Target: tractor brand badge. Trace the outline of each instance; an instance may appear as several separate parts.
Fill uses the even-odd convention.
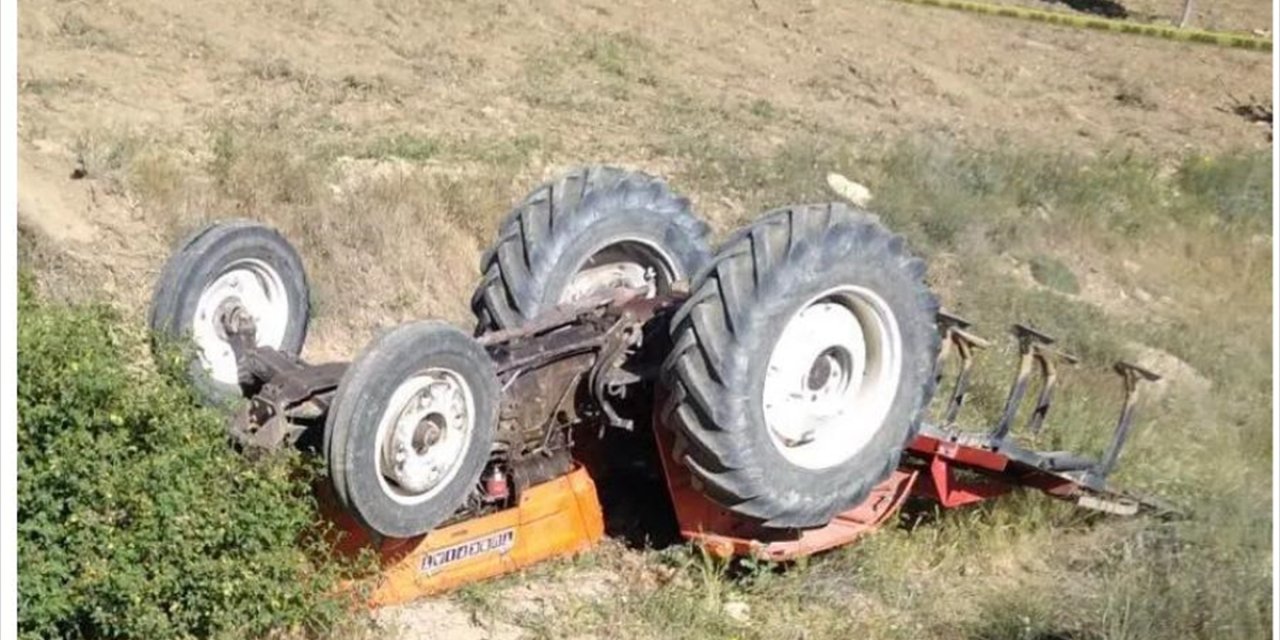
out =
[[[427,574],[434,574],[452,564],[490,553],[504,554],[513,547],[515,534],[514,529],[508,528],[484,537],[460,543],[431,553],[425,556],[422,565],[422,571]]]

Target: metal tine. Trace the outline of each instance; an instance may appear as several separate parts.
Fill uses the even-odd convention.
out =
[[[941,336],[941,344],[935,362],[933,373],[935,386],[940,386],[944,377],[945,363],[949,358],[954,347],[951,337],[952,332],[957,325],[968,326],[968,321],[940,309],[936,314],[936,320]]]
[[[1019,366],[1005,403],[1001,418],[990,435],[994,440],[1002,440],[1007,437],[1024,398],[1033,370],[1033,365],[1038,364],[1044,381],[1037,403],[1036,412],[1030,419],[1030,423],[1037,432],[1041,426],[1052,400],[1053,389],[1056,384],[1056,370],[1051,361],[1058,360],[1073,363],[1077,361],[1076,357],[1048,348],[1057,341],[1043,332],[1023,324],[1014,324],[1011,330],[1018,341],[1019,349]]]
[[[1137,385],[1142,381],[1156,382],[1161,379],[1160,375],[1147,369],[1121,360],[1112,367],[1121,376],[1125,394],[1123,407],[1117,422],[1112,441],[1097,464],[1093,467],[1092,474],[1098,478],[1105,479],[1113,470],[1128,436],[1139,394]]]
[[[953,390],[944,419],[944,425],[950,427],[955,424],[957,417],[967,398],[969,387],[969,378],[974,360],[973,353],[975,349],[983,349],[989,347],[990,343],[986,340],[964,330],[955,330],[952,337],[957,346],[957,350],[961,358],[960,370],[957,374]]]
[[[960,361],[959,367],[942,421],[942,426],[948,428],[954,426],[957,416],[965,401],[968,391],[968,382],[974,359],[973,352],[977,349],[985,348],[991,345],[988,341],[968,331],[972,323],[957,315],[944,311],[939,311],[938,320],[943,329],[943,346],[940,351],[935,375],[940,383],[943,373],[943,362],[953,349]]]
[[[1038,435],[1042,428],[1047,414],[1051,406],[1054,392],[1058,379],[1058,375],[1056,363],[1064,363],[1070,365],[1078,364],[1079,360],[1076,356],[1039,344],[1032,345],[1033,356],[1040,366],[1042,385],[1033,411],[1028,420],[1027,429],[1033,435]]]

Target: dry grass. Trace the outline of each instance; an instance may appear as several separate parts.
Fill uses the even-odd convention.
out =
[[[485,239],[495,233],[497,214],[511,203],[519,163],[531,144],[528,139],[448,142],[472,155],[461,159],[452,147],[408,135],[372,138],[350,155],[336,153],[332,142],[321,136],[301,139],[266,122],[223,122],[208,132],[208,148],[189,154],[154,146],[131,154],[123,165],[119,157],[133,149],[127,138],[92,148],[102,174],[125,183],[153,223],[162,227],[170,245],[210,220],[231,217],[258,218],[279,227],[299,248],[311,269],[313,281],[313,315],[319,319],[321,357],[343,357],[354,351],[373,328],[434,314],[464,324],[477,257]]]

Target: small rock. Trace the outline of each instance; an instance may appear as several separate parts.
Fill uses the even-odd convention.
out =
[[[744,602],[738,601],[728,601],[723,604],[724,613],[730,618],[739,623],[744,623],[748,621],[750,610],[749,605]]]
[[[1148,292],[1141,288],[1136,288],[1134,291],[1134,297],[1138,299],[1141,303],[1149,303],[1153,300],[1153,296]]]
[[[827,182],[830,188],[838,195],[856,206],[866,208],[872,199],[872,194],[866,186],[852,181],[842,175],[835,173],[830,173],[827,177]]]
[[[1124,259],[1122,263],[1123,268],[1130,273],[1137,273],[1140,269],[1138,264],[1130,260]]]
[[[71,179],[76,180],[82,179],[88,176],[88,173],[85,162],[83,157],[78,157],[76,166],[70,176]]]

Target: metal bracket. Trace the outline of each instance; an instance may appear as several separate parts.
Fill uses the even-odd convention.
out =
[[[272,450],[294,445],[308,428],[305,423],[319,421],[327,412],[330,399],[348,365],[344,363],[328,363],[317,365],[309,365],[273,349],[260,347],[249,349],[239,360],[242,386],[256,389],[248,406],[231,425],[230,434],[233,440],[246,450]]]
[[[630,431],[634,429],[634,421],[619,414],[611,398],[626,387],[619,388],[611,384],[610,373],[620,367],[630,352],[640,346],[643,336],[643,332],[631,313],[624,312],[604,337],[601,353],[590,372],[590,388],[593,396],[606,416],[607,423],[601,425],[601,435],[606,425]]]

